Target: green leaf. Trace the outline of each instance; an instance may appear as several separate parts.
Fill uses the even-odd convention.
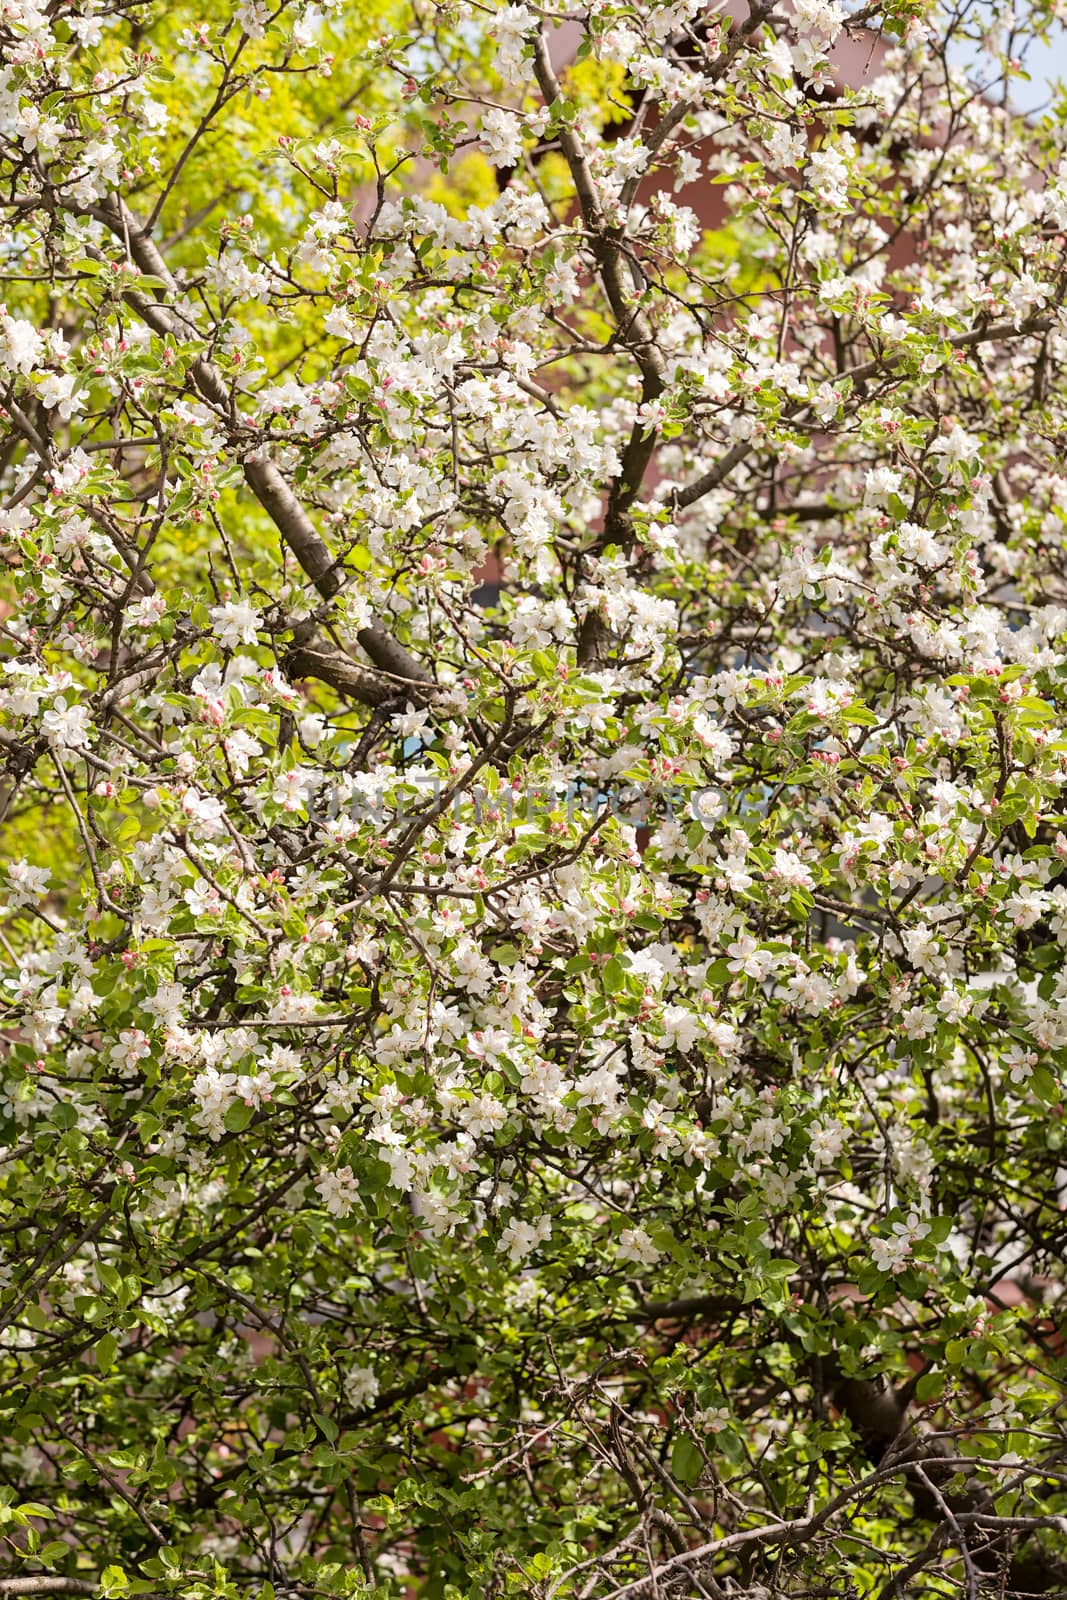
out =
[[[922,1403],[938,1398],[944,1390],[946,1375],[942,1370],[936,1369],[925,1373],[920,1377],[916,1385],[916,1399]]]
[[[339,1432],[338,1426],[332,1419],[320,1412],[311,1412],[313,1419],[327,1440],[332,1444],[337,1440]]]
[[[1048,1068],[1042,1065],[1037,1065],[1033,1069],[1027,1082],[1037,1097],[1045,1103],[1050,1104],[1058,1100],[1060,1091],[1054,1076]]]
[[[704,1455],[686,1435],[678,1435],[674,1441],[671,1453],[671,1466],[672,1474],[686,1485],[692,1485],[698,1482],[704,1470]]]
[[[94,1354],[97,1366],[101,1373],[107,1373],[114,1365],[118,1347],[118,1341],[112,1333],[106,1333],[96,1344]]]
[[[121,1274],[113,1267],[106,1263],[98,1263],[97,1268],[97,1274],[104,1288],[113,1296],[118,1294],[121,1288],[122,1282]]]
[[[239,1101],[230,1106],[224,1117],[224,1126],[227,1132],[238,1133],[244,1131],[252,1121],[254,1114],[254,1106]]]
[[[605,990],[609,993],[615,993],[623,988],[625,981],[625,971],[620,961],[613,956],[605,964],[602,970],[602,977]]]

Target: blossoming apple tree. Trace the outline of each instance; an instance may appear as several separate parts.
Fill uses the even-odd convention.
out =
[[[694,0],[600,0],[588,7],[292,0],[4,0],[0,7],[0,811],[3,819],[0,1160],[0,1595],[605,1600],[1024,1595],[1067,1593],[1067,1403],[1064,1317],[1067,1063],[1067,120],[1011,110],[1029,44],[1057,25],[1051,9],[1001,16],[913,1],[758,0],[729,12]]]

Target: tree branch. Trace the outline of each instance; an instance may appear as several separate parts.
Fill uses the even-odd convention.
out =
[[[309,515],[272,459],[264,453],[242,462],[245,481],[322,599],[333,599],[342,585],[338,564],[316,530]],[[172,294],[179,288],[157,247],[120,201],[114,198],[103,205],[90,208],[92,215],[105,224],[126,249],[130,260],[144,273],[159,279]],[[375,664],[399,678],[428,685],[434,680],[425,667],[377,622],[357,631],[357,640]],[[202,397],[229,420],[233,408],[229,388],[213,363],[201,358],[192,365],[192,378]],[[124,297],[145,323],[161,336],[178,337],[179,330],[173,313],[165,304],[133,288]]]
[[[717,463],[698,479],[673,493],[672,504],[680,510],[692,505],[720,484],[737,465],[759,449],[758,444],[751,441],[740,441],[729,449]],[[945,340],[952,349],[965,350],[1012,335],[1020,338],[1046,332],[1054,325],[1054,318],[1045,316],[1027,319],[1019,327],[1013,322],[994,323]],[[863,382],[873,377],[891,375],[906,358],[904,353],[875,358],[840,373],[835,381],[851,380],[853,384]],[[807,401],[785,412],[783,420],[787,423],[800,422],[810,407]]]
[[[0,1596],[10,1597],[67,1594],[98,1596],[100,1586],[98,1582],[64,1576],[39,1574],[0,1579]]]
[[[391,676],[384,672],[371,672],[340,651],[301,646],[289,651],[282,663],[291,678],[311,678],[321,681],[364,704],[373,707],[385,705],[405,695],[417,702],[425,701],[427,687],[424,680],[411,680],[399,675]]]

